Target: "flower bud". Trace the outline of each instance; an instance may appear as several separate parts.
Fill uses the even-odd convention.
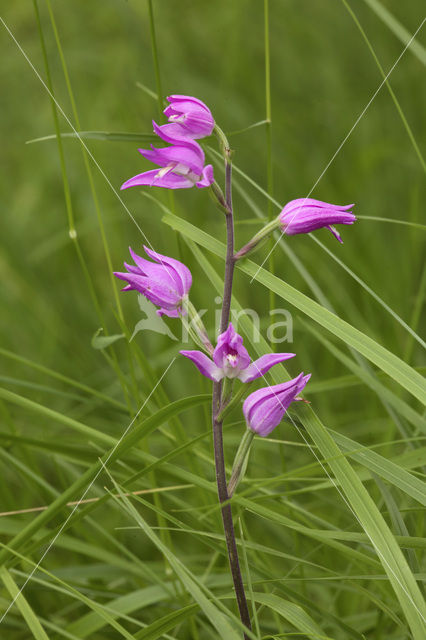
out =
[[[299,376],[285,383],[259,389],[248,396],[244,402],[243,407],[243,412],[249,429],[250,429],[260,436],[265,437],[270,434],[275,427],[280,423],[284,415],[293,401],[300,400],[299,395],[306,385],[311,376],[309,374],[305,376],[302,372]]]
[[[352,224],[357,220],[350,210],[354,205],[352,204],[343,206],[330,204],[310,198],[301,198],[293,200],[286,204],[279,216],[280,225],[284,234],[291,235],[306,233],[325,227],[331,231],[338,241],[342,243],[342,239],[337,231],[332,225],[337,224],[343,224],[348,225]]]

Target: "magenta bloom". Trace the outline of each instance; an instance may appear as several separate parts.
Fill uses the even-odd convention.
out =
[[[121,186],[122,190],[131,187],[145,185],[162,187],[172,189],[190,188],[195,185],[200,188],[210,186],[214,181],[212,165],[204,166],[205,158],[203,150],[195,140],[183,139],[174,139],[153,121],[154,131],[164,140],[173,146],[162,148],[155,148],[152,144],[150,150],[139,149],[140,153],[147,159],[160,166],[160,170],[150,170],[135,176],[127,181]]]
[[[244,382],[250,382],[266,373],[272,366],[287,359],[294,357],[294,353],[276,353],[264,355],[250,364],[251,359],[247,351],[243,345],[243,338],[235,332],[231,322],[226,331],[219,336],[217,341],[217,345],[213,353],[213,360],[203,353],[199,351],[180,351],[181,354],[193,361],[202,374],[214,381],[218,381],[225,377],[232,378],[237,378]]]
[[[197,139],[202,138],[211,134],[215,126],[215,122],[211,113],[207,106],[200,100],[191,96],[177,95],[172,95],[167,98],[170,104],[165,108],[164,113],[168,119],[169,123],[160,127],[161,131],[166,134],[175,139],[184,138]]]
[[[299,399],[298,394],[303,390],[311,376],[303,374],[303,371],[299,376],[285,383],[259,389],[248,396],[244,402],[243,407],[243,412],[249,429],[250,429],[260,436],[265,437],[270,434],[275,427],[280,423],[284,415],[292,402]]]
[[[340,243],[342,241],[340,235],[332,225],[337,224],[352,224],[357,220],[350,210],[354,205],[352,204],[344,206],[330,204],[310,198],[300,198],[291,201],[285,205],[279,216],[279,219],[284,233],[288,235],[292,235],[310,232],[320,228],[325,227],[330,230]]]
[[[183,299],[187,296],[192,284],[192,277],[188,268],[177,260],[157,253],[144,246],[144,251],[155,263],[149,261],[139,256],[129,247],[130,253],[136,266],[123,263],[128,273],[114,272],[115,276],[129,283],[121,291],[137,290],[155,305],[161,308],[157,312],[158,316],[166,315],[170,317],[177,317],[181,314],[185,313],[182,307]]]

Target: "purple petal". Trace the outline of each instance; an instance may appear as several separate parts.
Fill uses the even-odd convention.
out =
[[[191,360],[197,367],[202,374],[206,377],[216,382],[223,378],[224,374],[214,363],[207,355],[199,351],[186,351],[182,350],[180,353]]]
[[[235,330],[231,322],[230,322],[225,332],[219,335],[216,347],[213,354],[213,359],[215,363],[219,368],[224,369],[228,368],[232,366],[228,356],[231,355],[236,357],[235,366],[238,370],[246,369],[250,362],[250,357],[247,351],[243,345],[243,339]]]
[[[132,288],[137,290],[141,293],[157,306],[164,307],[169,309],[176,308],[176,306],[180,304],[182,296],[177,291],[170,288],[170,286],[158,281],[154,281],[150,278],[136,274],[115,272],[116,277],[121,279],[127,281]]]
[[[160,166],[165,167],[172,163],[186,167],[191,171],[198,176],[202,175],[204,160],[204,154],[200,152],[199,144],[194,142],[192,147],[184,145],[176,144],[172,146],[158,149],[153,147],[149,150],[139,149],[139,152],[147,159]],[[174,167],[171,171],[175,171]]]
[[[303,233],[308,233],[317,229],[325,227],[329,229],[341,243],[340,234],[331,226],[335,224],[343,224],[347,225],[352,224],[356,221],[356,218],[349,209],[354,205],[334,205],[308,198],[302,198],[288,202],[281,212],[279,218],[285,234],[292,235]]]
[[[199,99],[191,96],[182,95],[178,94],[173,94],[169,96],[168,95],[167,99],[171,104],[175,103],[180,104],[180,109],[182,109],[182,103],[186,102],[189,104],[196,105],[209,112],[210,112],[206,104]],[[166,107],[165,113],[169,107]]]
[[[254,361],[245,369],[238,376],[242,382],[250,382],[264,375],[270,368],[276,364],[291,358],[297,354],[289,353],[274,353],[264,355]]]
[[[200,145],[194,140],[187,138],[176,138],[174,134],[175,130],[173,129],[174,125],[173,123],[158,126],[155,121],[152,121],[153,128],[155,133],[162,139],[166,142],[173,145],[177,144],[181,146],[185,146],[192,149],[198,153],[200,157],[200,161],[201,165],[204,165],[204,153]]]
[[[291,403],[296,399],[298,395],[306,385],[310,377],[301,373],[298,377],[285,383],[261,389],[249,395],[243,405],[243,412],[247,422],[248,427],[259,435],[263,437],[267,436],[280,422]]]
[[[136,269],[124,263],[130,273],[135,273],[141,276],[146,276],[155,286],[160,285],[174,292],[177,298],[181,299],[183,295],[180,277],[176,275],[175,269],[168,265],[163,261],[159,264],[151,262],[139,256],[129,247],[130,253],[137,266]],[[150,253],[147,252],[145,246],[144,248],[146,253],[151,257]]]
[[[338,231],[331,225],[327,226],[327,227],[337,240],[342,244],[343,244],[343,241]]]
[[[213,168],[212,165],[207,165],[203,170],[201,175],[202,179],[196,183],[197,188],[208,187],[214,182]]]
[[[165,133],[171,138],[179,139],[184,138],[196,139],[210,135],[214,128],[215,124],[213,116],[208,108],[201,100],[188,96],[183,96],[173,95],[168,98],[171,104],[164,109],[164,114],[168,117],[170,125],[166,125]]]
[[[171,270],[175,273],[175,281],[178,287],[178,289],[182,297],[188,293],[192,285],[192,276],[188,267],[179,261],[170,257],[158,253],[145,246],[143,247],[147,255],[152,259]]]
[[[155,133],[162,139],[170,144],[182,144],[184,145],[186,141],[190,141],[193,140],[187,136],[185,129],[180,123],[171,122],[160,126],[156,125]]]
[[[171,309],[161,308],[156,311],[157,315],[161,317],[161,316],[165,315],[172,318],[177,318],[181,316],[179,315],[186,315],[183,313],[181,308],[175,309]]]
[[[318,200],[310,198],[298,198],[287,203],[284,208],[283,212],[288,212],[298,208],[301,208],[307,206],[314,206],[320,208],[334,209],[343,211],[351,209],[355,204],[343,205],[335,205],[331,204]]]
[[[130,187],[143,185],[160,187],[174,189],[190,188],[194,186],[194,182],[186,177],[172,173],[169,173],[162,177],[158,177],[158,170],[151,170],[137,175],[123,183],[120,188],[122,190]]]

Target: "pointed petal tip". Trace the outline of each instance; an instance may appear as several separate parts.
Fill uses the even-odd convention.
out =
[[[128,278],[126,277],[130,274],[123,272],[113,272],[113,275],[118,278],[124,280]]]

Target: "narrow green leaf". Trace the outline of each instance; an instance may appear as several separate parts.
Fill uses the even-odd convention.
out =
[[[68,377],[58,372],[48,368],[38,363],[23,357],[13,352],[0,347],[0,355],[29,367],[49,377],[57,379],[67,385],[69,385],[79,389],[89,394],[97,397],[105,402],[110,403],[122,410],[127,411],[127,406],[111,397],[78,381]]]
[[[199,604],[192,604],[166,615],[153,622],[144,629],[138,632],[134,636],[135,640],[156,640],[161,637],[167,632],[186,620],[189,617],[195,613],[199,608]]]
[[[94,131],[78,131],[80,132],[60,133],[61,138],[91,139],[111,141],[134,142],[152,142],[158,139],[155,134],[138,133],[116,132]],[[55,140],[57,138],[56,134],[51,134],[49,135],[37,138],[26,141],[26,144]]]
[[[307,322],[302,319],[302,324],[313,334],[318,341],[323,343],[326,348],[351,371],[380,397],[385,400],[391,405],[417,429],[417,428],[426,433],[426,419],[414,410],[403,400],[395,393],[384,385],[373,375],[367,370],[361,367],[339,349],[330,341],[325,338],[321,333]]]
[[[426,66],[426,50],[416,39],[412,39],[412,35],[394,16],[382,3],[377,0],[364,0],[382,21],[396,36],[405,46],[411,41],[408,49]]]
[[[325,634],[309,615],[303,610],[301,606],[297,605],[274,594],[260,593],[254,591],[253,596],[256,602],[266,606],[276,612],[289,622],[299,631],[304,634],[309,638],[320,640],[326,640],[331,637]]]
[[[108,614],[115,619],[162,602],[171,597],[167,590],[159,585],[155,585],[133,591],[108,602]],[[91,611],[70,624],[65,628],[71,633],[83,639],[102,629],[107,623],[103,617],[96,611]]]
[[[426,483],[422,480],[411,474],[396,463],[365,447],[343,435],[335,431],[329,430],[333,438],[340,448],[350,457],[357,462],[361,464],[409,495],[421,504],[426,506]],[[424,457],[422,463],[424,463]]]
[[[35,640],[50,640],[40,623],[37,616],[22,593],[13,579],[7,568],[3,566],[0,569],[0,576],[5,586],[28,626],[29,631],[31,632]]]

